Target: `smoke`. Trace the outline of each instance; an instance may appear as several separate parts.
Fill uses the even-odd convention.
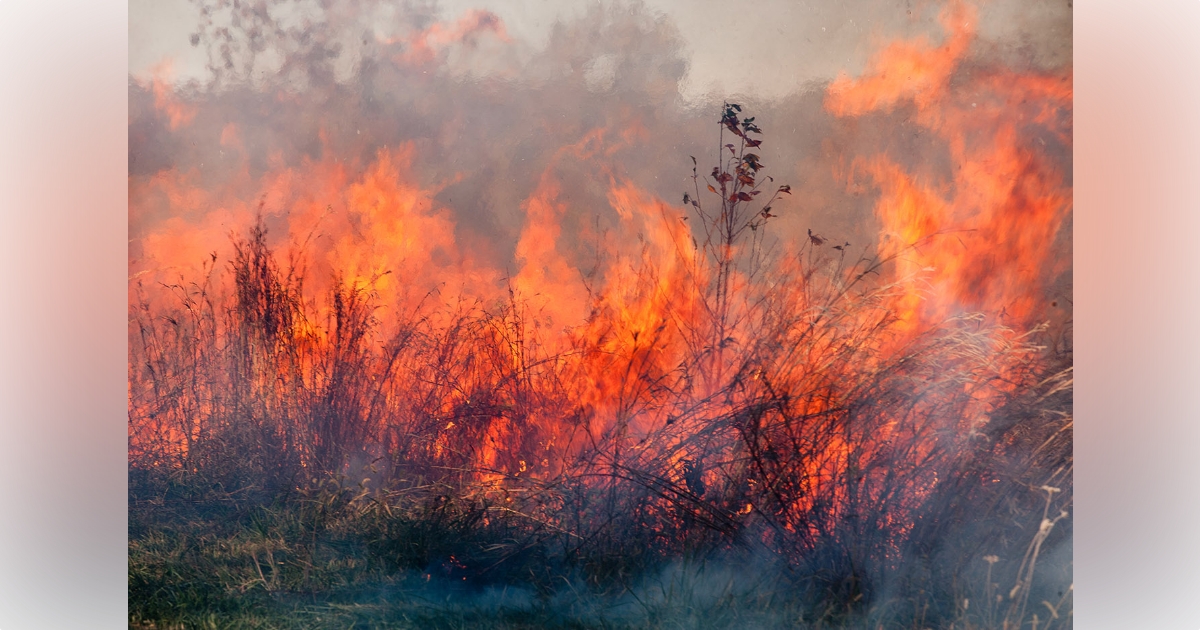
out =
[[[647,0],[643,10],[664,17],[678,28],[690,65],[682,87],[687,100],[714,94],[753,94],[768,98],[787,97],[806,84],[828,81],[843,71],[855,76],[862,71],[876,43],[919,36],[941,37],[936,6],[902,0],[851,0],[839,2],[794,2],[790,0],[760,0],[749,10],[733,10],[718,0]],[[980,45],[992,56],[1003,55],[1012,65],[1056,72],[1071,64],[1071,3],[1030,0],[994,0],[981,6]],[[204,79],[211,75],[205,67],[211,56],[205,48],[188,44],[201,18],[201,6],[184,0],[151,1],[133,0],[130,13],[131,29],[130,71],[137,76],[146,75],[166,57],[174,58],[179,76]],[[443,0],[422,7],[428,19],[450,21],[475,8],[491,11],[501,19],[511,37],[537,49],[545,47],[556,24],[579,21],[596,3],[486,0]],[[754,74],[737,73],[738,66],[755,68]]]
[[[601,241],[637,239],[607,198],[610,184],[627,182],[684,214],[678,198],[691,188],[691,155],[704,171],[717,161],[716,120],[722,100],[740,101],[766,133],[761,155],[769,173],[798,192],[778,208],[771,233],[786,245],[810,231],[873,254],[881,230],[877,208],[882,186],[862,175],[861,160],[882,156],[942,191],[955,185],[954,130],[938,134],[907,105],[849,116],[832,115],[824,92],[833,78],[869,72],[871,57],[892,37],[937,43],[951,37],[936,7],[872,0],[834,5],[764,5],[764,10],[740,12],[724,5],[620,2],[576,5],[556,10],[554,21],[527,7],[498,3],[495,11],[434,3],[277,2],[196,4],[188,43],[206,61],[202,79],[177,80],[168,62],[130,80],[130,276],[168,279],[195,272],[213,254],[228,260],[230,234],[240,232],[261,211],[276,242],[304,242],[317,270],[366,278],[389,272],[472,285],[467,293],[488,294],[529,264],[516,250],[529,224],[529,200],[556,182],[554,254],[580,279],[594,266]],[[1063,38],[1063,13],[1036,3],[1006,2],[985,6],[950,78],[949,92],[999,67],[1061,75],[1069,63],[1069,27]],[[1052,142],[1044,165],[1070,176],[1069,143]],[[1046,134],[1020,127],[1024,142]]]
[[[627,584],[619,593],[600,592],[582,580],[561,579],[552,593],[511,585],[474,585],[449,579],[441,566],[432,567],[428,573],[408,573],[395,585],[384,590],[384,597],[405,601],[417,611],[441,620],[457,616],[465,621],[509,616],[537,626],[556,627],[591,626],[628,628],[671,627],[724,629],[743,628],[800,628],[810,614],[803,609],[794,587],[784,581],[776,558],[746,553],[741,555],[677,561]]]

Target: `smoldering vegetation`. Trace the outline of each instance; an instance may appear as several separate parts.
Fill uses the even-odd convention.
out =
[[[544,49],[513,40],[495,15],[477,11],[443,23],[430,5],[235,3],[204,7],[193,43],[208,50],[213,75],[205,85],[130,81],[130,616],[138,627],[650,627],[1059,628],[1071,626],[1070,110],[1055,72],[1007,70],[1020,51],[973,46],[958,2],[941,13],[949,44],[912,44],[891,54],[946,69],[923,90],[886,105],[889,84],[812,84],[783,99],[723,98],[693,104],[678,96],[688,63],[671,22],[638,5],[597,5],[576,21],[555,26]],[[867,75],[887,76],[886,56]],[[1023,223],[1037,239],[1012,234]]]

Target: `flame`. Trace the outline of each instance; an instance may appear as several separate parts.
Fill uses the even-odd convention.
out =
[[[566,206],[560,199],[560,187],[550,170],[543,174],[535,191],[522,205],[525,216],[525,224],[516,247],[516,259],[521,266],[512,283],[518,293],[533,300],[531,307],[544,316],[548,327],[563,330],[583,323],[589,304],[589,298],[580,273],[557,248],[561,233],[560,221]]]
[[[388,381],[375,398],[402,424],[367,414],[361,429],[368,437],[440,469],[470,470],[481,484],[499,488],[516,477],[550,479],[579,464],[576,457],[602,445],[613,469],[630,460],[681,473],[689,493],[722,484],[722,477],[690,459],[702,447],[712,460],[745,459],[748,408],[775,423],[772,436],[797,451],[791,503],[776,507],[782,528],[801,537],[821,534],[812,514],[844,518],[858,501],[895,502],[883,525],[902,537],[912,526],[916,503],[938,482],[922,465],[995,408],[1001,395],[1017,386],[1025,355],[1018,333],[997,340],[950,327],[965,350],[948,351],[922,334],[976,311],[1022,328],[1042,317],[1046,279],[1067,269],[1056,257],[1055,240],[1071,209],[1071,188],[1053,160],[1052,146],[1070,146],[1070,78],[1024,74],[977,63],[970,58],[977,17],[974,8],[955,0],[940,15],[945,41],[896,41],[878,51],[861,77],[840,76],[827,87],[827,112],[846,120],[903,113],[944,145],[949,166],[907,166],[888,153],[854,157],[843,174],[849,185],[869,179],[880,192],[873,209],[881,232],[877,249],[894,275],[847,306],[851,283],[818,239],[788,243],[768,274],[714,262],[713,250],[732,260],[754,253],[744,240],[707,250],[681,208],[658,198],[621,166],[620,152],[650,137],[634,111],[621,111],[616,123],[589,128],[548,156],[529,192],[515,203],[520,222],[509,268],[462,244],[456,215],[437,198],[462,175],[422,176],[420,140],[366,151],[366,144],[342,147],[322,127],[319,156],[291,162],[276,154],[263,174],[253,177],[242,128],[231,122],[221,127],[218,144],[233,165],[218,179],[194,169],[172,167],[130,180],[130,219],[132,230],[130,282],[147,288],[149,312],[178,297],[181,278],[204,275],[237,256],[230,239],[263,220],[277,245],[291,243],[313,267],[290,298],[321,315],[289,322],[282,334],[302,348],[239,386],[261,393],[289,386],[311,398],[335,381],[316,348],[344,349],[339,320],[359,293],[368,294],[382,332],[362,356],[391,358],[367,364],[365,382]],[[939,379],[938,373],[909,373],[910,354],[931,347],[952,361],[986,363],[1011,380],[1005,383],[947,382],[930,397],[872,410],[870,432],[854,424],[845,400],[864,391],[903,391],[886,378]],[[217,413],[217,397],[198,378],[168,423],[142,399],[131,375],[131,416],[146,420],[131,441],[131,454],[166,444],[184,459],[203,431],[199,419]],[[508,41],[502,23],[490,12],[471,12],[454,24],[437,23],[395,44],[405,48],[395,61],[406,66],[434,63],[447,48],[486,35]],[[611,221],[607,231],[597,230],[594,268],[585,268],[568,218],[591,211]],[[190,124],[197,112],[156,79],[154,104],[174,129]],[[566,172],[570,164],[583,164],[600,195],[573,194]],[[892,499],[885,489],[895,475],[909,475],[905,497]],[[762,506],[736,496],[727,511],[747,517]],[[815,426],[829,436],[818,444],[791,438]],[[401,339],[420,351],[399,360]],[[269,363],[269,350],[254,346],[252,358]],[[895,457],[894,468],[861,467]],[[759,462],[749,482],[775,464]],[[754,406],[778,391],[774,406]],[[896,442],[914,446],[895,456]],[[289,412],[277,399],[270,411]]]
[[[180,100],[177,96],[172,80],[174,72],[174,64],[170,59],[166,59],[155,66],[151,72],[151,89],[154,96],[154,106],[167,117],[170,129],[174,131],[190,124],[197,114],[197,108]]]
[[[330,289],[329,270],[336,270],[347,285],[370,288],[388,308],[410,308],[431,291],[443,291],[447,297],[466,293],[493,299],[499,272],[481,267],[457,248],[454,223],[447,210],[432,201],[436,191],[415,185],[410,170],[415,150],[411,144],[379,151],[373,160],[357,168],[336,160],[308,161],[297,167],[280,166],[253,183],[245,172],[214,190],[205,186],[195,171],[167,170],[131,184],[131,222],[162,214],[165,206],[171,214],[137,242],[141,253],[131,265],[131,275],[141,277],[147,274],[160,281],[195,273],[217,251],[215,258],[229,259],[229,235],[244,233],[259,214],[285,222],[286,232],[280,240],[301,244],[310,258],[319,262],[322,274],[312,277],[317,295]],[[227,126],[221,135],[232,143],[237,136],[233,127]]]
[[[1053,266],[1055,238],[1071,208],[1071,191],[1046,150],[1046,139],[1069,145],[1069,117],[1072,95],[1070,77],[1040,76],[987,67],[964,70],[978,18],[973,7],[956,0],[943,9],[939,19],[948,36],[938,47],[923,39],[892,43],[874,56],[862,78],[840,77],[829,86],[825,107],[839,117],[856,117],[911,107],[914,122],[946,142],[954,170],[948,179],[908,170],[884,154],[854,160],[852,171],[872,179],[882,192],[875,208],[883,238],[880,250],[886,256],[899,256],[897,276],[927,281],[927,289],[914,282],[896,304],[897,311],[911,329],[938,321],[966,309],[1003,313],[1008,321],[1025,323],[1041,315],[1046,277],[1066,270],[1062,265]]]
[[[454,23],[435,22],[425,29],[419,30],[408,37],[382,39],[386,44],[401,44],[404,51],[394,56],[395,61],[401,65],[416,66],[428,64],[435,61],[443,52],[456,45],[471,47],[477,46],[480,40],[486,37],[492,37],[502,43],[511,43],[511,39],[507,34],[503,21],[492,12],[484,10],[469,10]]]

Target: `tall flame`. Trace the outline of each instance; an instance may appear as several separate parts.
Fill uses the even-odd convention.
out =
[[[930,283],[927,291],[914,287],[899,301],[898,308],[911,327],[939,320],[967,309],[1002,313],[1012,322],[1026,323],[1042,315],[1047,278],[1066,269],[1054,260],[1057,234],[1071,208],[1071,191],[1047,149],[1047,142],[1069,146],[1071,90],[1070,77],[1041,76],[988,67],[972,67],[968,55],[978,19],[975,9],[958,0],[944,8],[939,18],[948,38],[938,47],[922,39],[891,43],[872,59],[865,75],[853,79],[842,75],[829,86],[826,107],[839,117],[853,117],[908,108],[913,122],[945,141],[953,171],[945,178],[911,171],[884,154],[856,159],[851,170],[871,178],[882,191],[874,210],[881,224],[882,254],[900,256],[898,272],[901,277],[922,277]]]

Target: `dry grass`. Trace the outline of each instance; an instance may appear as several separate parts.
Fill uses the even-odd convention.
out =
[[[720,209],[694,204],[703,232],[701,241],[676,240],[681,263],[668,278],[649,259],[623,293],[629,302],[654,305],[655,319],[633,328],[602,299],[564,348],[539,334],[520,295],[498,305],[438,302],[437,295],[382,322],[371,286],[340,283],[320,300],[306,293],[304,258],[273,253],[259,224],[240,242],[226,272],[210,266],[201,280],[135,290],[130,322],[130,625],[144,627],[626,627],[1070,627],[1070,593],[1052,598],[1034,577],[1040,554],[1069,536],[1072,423],[1070,357],[1044,348],[1045,328],[1012,329],[980,314],[966,314],[913,331],[899,326],[891,304],[907,278],[885,281],[891,261],[835,255],[814,238],[791,255],[766,255],[760,238],[769,214],[749,209],[760,180],[745,145],[741,151],[713,171],[720,186]],[[495,604],[495,589],[524,593],[519,607]],[[745,563],[765,579],[746,589]]]

